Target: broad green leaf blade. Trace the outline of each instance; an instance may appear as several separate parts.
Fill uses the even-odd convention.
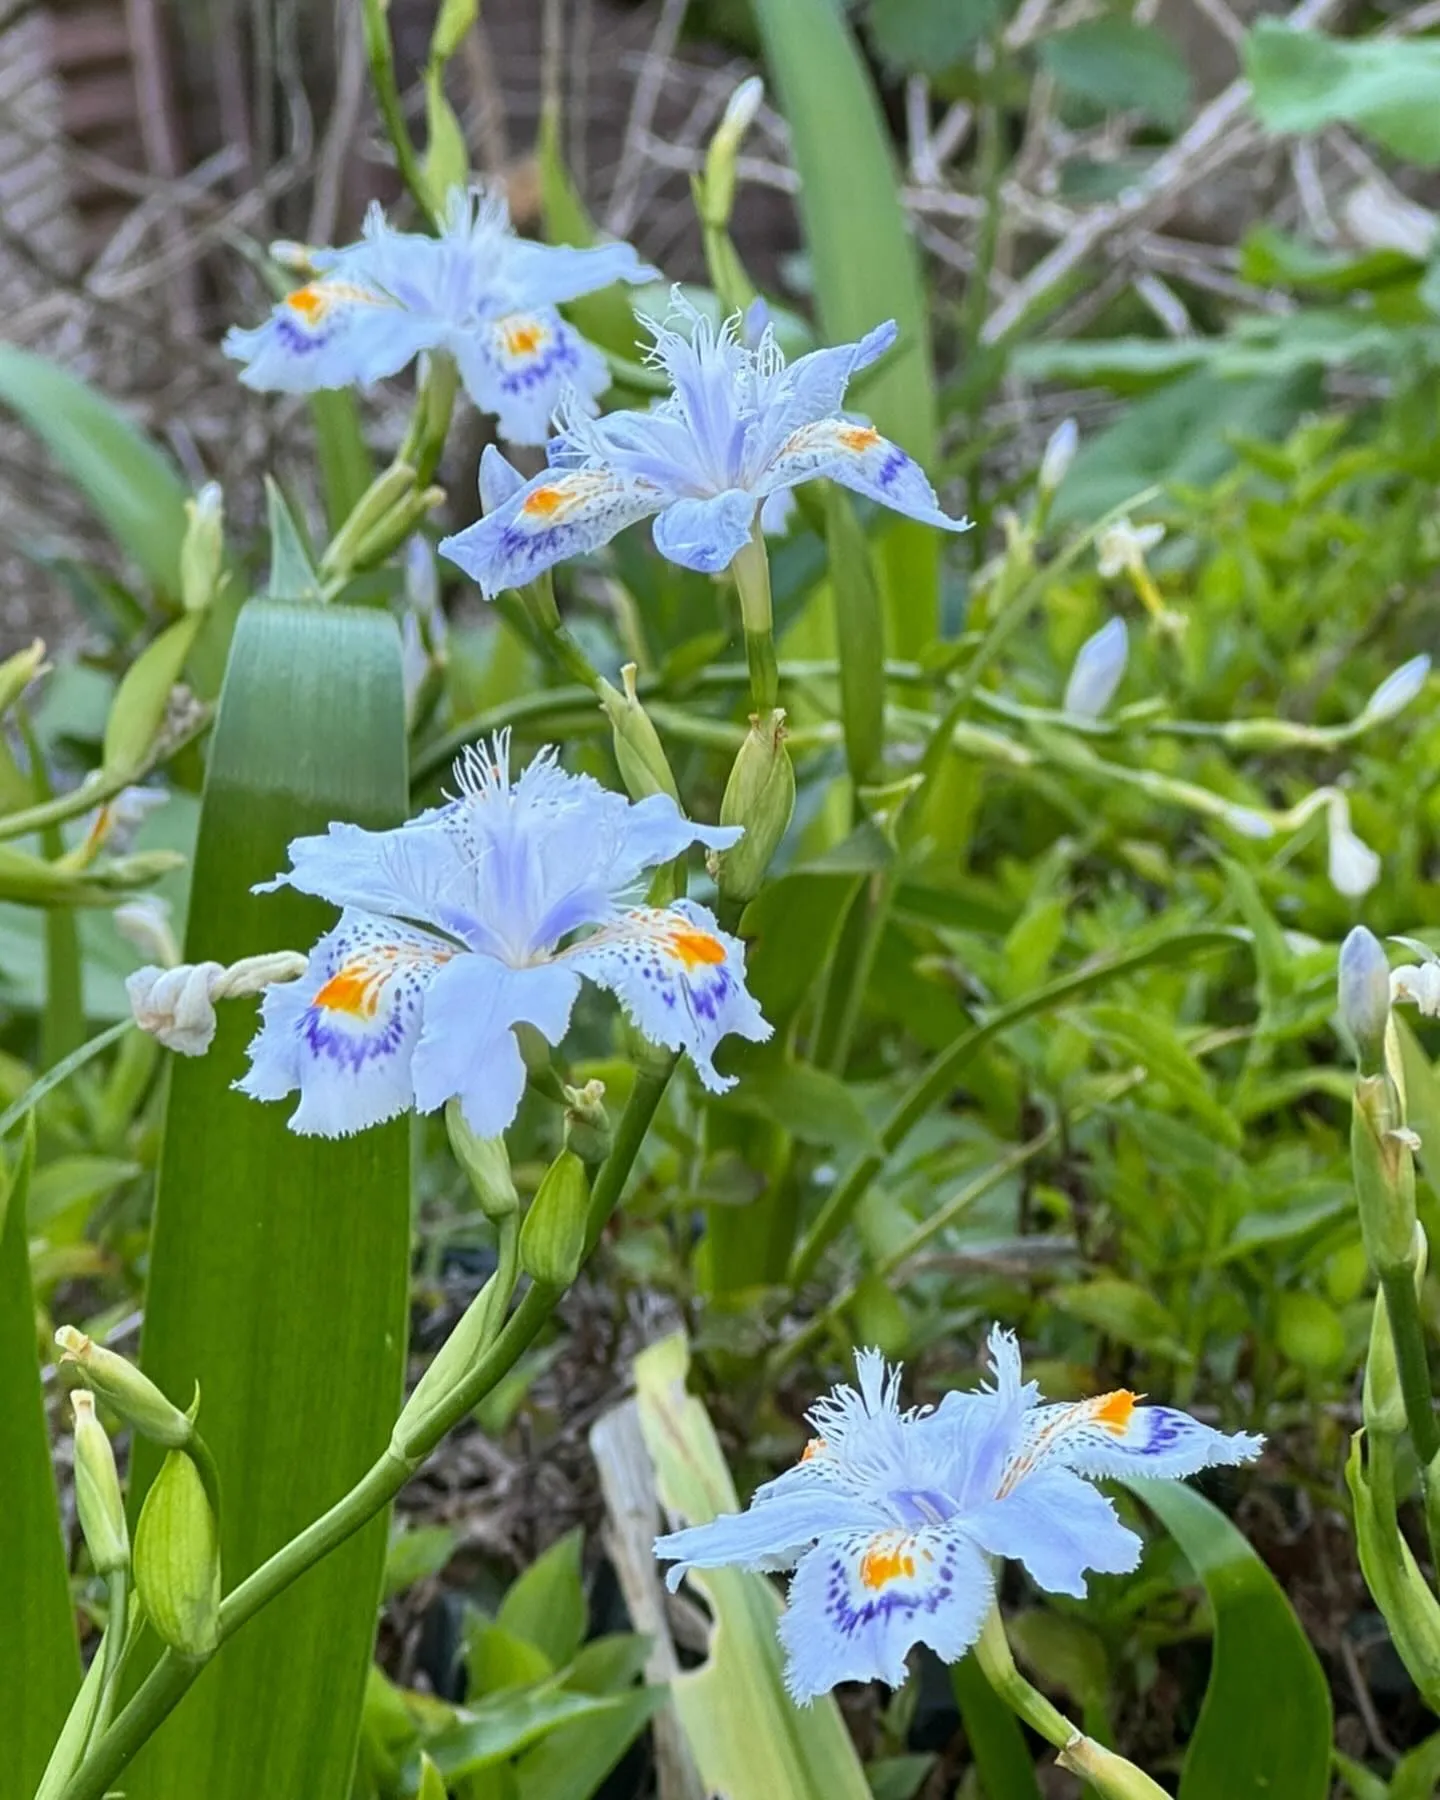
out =
[[[675,1707],[708,1793],[722,1793],[730,1800],[869,1800],[869,1786],[834,1699],[828,1695],[801,1709],[786,1696],[776,1625],[781,1603],[773,1585],[760,1575],[736,1568],[692,1571],[688,1578],[705,1596],[715,1624],[706,1665],[678,1676],[670,1684]],[[641,1425],[655,1471],[657,1492],[671,1518],[697,1524],[738,1507],[737,1496],[704,1404],[685,1390],[689,1348],[677,1334],[640,1353],[634,1364]]]
[[[1029,1750],[1017,1718],[992,1689],[973,1657],[968,1655],[950,1669],[952,1686],[962,1717],[971,1757],[979,1774],[985,1800],[1043,1800]]]
[[[516,1790],[526,1800],[590,1800],[663,1701],[664,1688],[641,1688],[618,1695],[600,1711],[550,1732],[515,1763]]]
[[[895,165],[874,89],[843,11],[830,0],[754,0],[767,63],[791,131],[793,157],[800,180],[798,203],[813,270],[820,325],[829,342],[853,341],[886,318],[897,321],[899,344],[867,378],[857,402],[882,432],[927,466],[935,457],[938,429],[927,308],[919,264],[899,196]],[[879,543],[885,569],[890,653],[910,657],[934,638],[938,625],[939,548],[935,530],[904,520],[887,528]]]
[[[80,1682],[80,1664],[40,1381],[35,1304],[31,1290],[26,1215],[34,1146],[33,1126],[27,1131],[17,1166],[0,1179],[0,1468],[4,1499],[0,1512],[0,1714],[5,1751],[0,1757],[0,1800],[31,1800]]]
[[[444,1777],[451,1783],[517,1755],[560,1727],[594,1717],[624,1703],[554,1688],[503,1694],[465,1713],[454,1726],[427,1740],[426,1751]]]
[[[555,1668],[570,1662],[578,1652],[588,1623],[588,1609],[581,1578],[582,1532],[579,1527],[565,1534],[520,1575],[505,1594],[495,1623],[539,1649]]]
[[[225,1003],[214,1048],[202,1059],[174,1059],[159,1179],[143,1344],[144,1368],[171,1394],[188,1399],[199,1381],[202,1427],[221,1467],[223,1576],[227,1590],[346,1491],[383,1449],[398,1406],[404,1359],[409,1225],[408,1129],[402,1121],[337,1141],[293,1136],[284,1124],[293,1104],[262,1105],[231,1091],[256,1021],[253,1005]],[[251,602],[240,616],[214,738],[196,850],[186,959],[225,961],[280,946],[307,949],[334,919],[334,909],[288,891],[256,896],[250,888],[285,865],[287,842],[339,818],[374,827],[396,824],[406,809],[404,712],[398,632],[386,614]],[[132,1800],[203,1794],[210,1800],[250,1800],[257,1793],[343,1800],[348,1793],[384,1564],[386,1524],[378,1517],[234,1638],[125,1778]],[[138,1505],[158,1459],[141,1446],[131,1504]]]
[[[1440,83],[1440,43],[1432,39],[1333,39],[1321,32],[1295,29],[1271,19],[1254,25],[1244,39],[1243,58],[1256,112],[1267,129],[1276,133],[1311,133],[1337,123],[1352,125],[1395,154],[1428,167],[1440,166],[1440,113],[1434,102]]]
[[[1103,110],[1138,109],[1161,125],[1174,129],[1184,122],[1191,100],[1190,71],[1184,58],[1162,31],[1113,13],[1042,38],[1038,48],[1038,63],[1063,88]]]
[[[1202,1495],[1182,1483],[1135,1479],[1126,1484],[1156,1513],[1205,1586],[1216,1619],[1211,1676],[1182,1771],[1178,1800],[1325,1800],[1330,1791],[1332,1709],[1326,1677],[1281,1588],[1237,1528]]]
[[[103,396],[56,365],[16,347],[0,344],[0,405],[13,410],[42,441],[52,457],[83,494],[116,542],[156,587],[168,594],[178,594],[180,549],[185,529],[185,487],[170,461]]]

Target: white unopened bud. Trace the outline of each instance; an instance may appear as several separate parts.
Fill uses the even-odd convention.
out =
[[[1382,866],[1380,857],[1351,828],[1348,802],[1343,794],[1337,792],[1330,797],[1327,809],[1329,836],[1328,871],[1332,886],[1345,898],[1358,898],[1370,891],[1380,877]]]
[[[726,106],[719,131],[733,134],[737,141],[749,128],[757,116],[764,97],[764,81],[758,74],[741,82],[733,92]]]
[[[214,961],[165,969],[149,966],[137,970],[127,979],[126,988],[136,1022],[164,1046],[179,1053],[194,1056],[204,1054],[210,1047],[216,1031],[215,1001],[260,993],[272,984],[294,980],[306,971],[307,959],[296,952],[281,951],[242,959],[228,968]]]
[[[1431,656],[1423,653],[1412,658],[1395,670],[1379,684],[1358,716],[1357,723],[1375,724],[1395,717],[1418,695],[1424,686],[1431,667]]]
[[[1124,674],[1128,657],[1128,631],[1123,619],[1115,617],[1083,643],[1076,656],[1062,702],[1064,712],[1078,718],[1097,719],[1107,708]]]
[[[1066,476],[1078,450],[1079,442],[1078,426],[1074,418],[1066,418],[1052,433],[1045,446],[1038,474],[1038,486],[1042,495],[1048,497],[1056,492]]]
[[[1337,970],[1339,1015],[1360,1057],[1362,1068],[1371,1073],[1383,1065],[1384,1041],[1390,1013],[1391,981],[1388,959],[1378,939],[1365,926],[1355,926],[1342,944]]]
[[[1413,1003],[1424,1016],[1433,1017],[1440,1016],[1440,960],[1428,946],[1414,939],[1400,938],[1396,940],[1417,951],[1421,957],[1420,963],[1398,966],[1390,973],[1390,989],[1392,1001]]]

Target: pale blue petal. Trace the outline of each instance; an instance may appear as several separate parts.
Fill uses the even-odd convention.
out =
[[[221,344],[225,354],[245,364],[240,378],[245,385],[262,390],[300,393],[354,385],[366,386],[403,369],[421,349],[432,348],[441,341],[445,327],[431,315],[410,312],[367,283],[336,277],[314,281],[276,305],[267,321],[255,329],[232,328]]]
[[[579,984],[575,972],[550,963],[515,969],[486,955],[461,955],[438,973],[425,996],[423,1023],[412,1064],[416,1104],[420,1111],[434,1111],[457,1095],[467,1122],[480,1137],[499,1136],[512,1122],[524,1089],[525,1071],[512,1027],[521,1022],[533,1025],[552,1045],[563,1039]]]
[[[955,533],[969,528],[969,520],[955,520],[941,510],[935,493],[920,467],[904,451],[869,427],[834,417],[804,425],[790,435],[780,447],[759,486],[765,494],[823,476],[911,518]]]
[[[927,1644],[946,1662],[958,1661],[976,1640],[993,1599],[993,1583],[987,1563],[972,1543],[951,1525],[908,1536],[899,1534],[828,1536],[801,1560],[791,1584],[788,1607],[780,1622],[779,1635],[787,1655],[786,1684],[795,1701],[805,1704],[843,1681],[878,1679],[897,1689],[906,1681],[906,1654],[917,1643]]]
[[[693,843],[718,852],[732,847],[743,835],[743,827],[708,826],[688,819],[669,795],[655,794],[630,805],[626,814],[623,843],[618,847],[610,878],[616,889],[626,886],[644,872],[683,854]]]
[[[1060,1467],[1044,1468],[1020,1481],[1010,1492],[983,1505],[957,1522],[988,1553],[1021,1561],[1038,1585],[1046,1590],[1082,1597],[1086,1594],[1086,1571],[1121,1574],[1137,1567],[1143,1546],[1140,1538],[1121,1523],[1110,1501],[1082,1478]]]
[[[1019,1473],[1051,1464],[1088,1476],[1144,1475],[1165,1478],[1184,1478],[1212,1466],[1241,1464],[1254,1460],[1263,1448],[1264,1438],[1246,1433],[1224,1434],[1175,1409],[1137,1405],[1133,1396],[1123,1391],[1072,1404],[1039,1407],[1027,1417],[1024,1439],[1014,1464]]]
[[[673,503],[659,514],[653,526],[654,543],[663,555],[682,566],[703,573],[716,573],[728,566],[736,554],[748,544],[758,500],[752,493],[739,489],[731,489],[706,499],[686,499]]]
[[[332,823],[324,836],[299,837],[290,844],[291,869],[256,887],[255,892],[270,892],[286,885],[341,907],[353,907],[435,926],[477,949],[494,948],[494,940],[474,911],[472,872],[454,835],[445,829],[437,812],[420,821],[387,831],[371,831],[345,822]]]
[[[491,600],[504,589],[525,585],[557,563],[600,547],[630,524],[657,511],[667,496],[653,484],[625,478],[600,467],[541,474],[493,513],[463,531],[440,541],[438,551],[476,581],[484,597]]]
[[[788,535],[796,522],[797,504],[790,489],[778,489],[767,496],[761,505],[760,518],[763,533],[768,537],[783,537]]]
[[[427,991],[455,951],[439,939],[348,908],[335,928],[316,943],[303,978],[267,988],[262,1004],[262,1026],[249,1048],[251,1067],[235,1086],[254,1099],[273,1100],[299,1089],[300,1103],[288,1122],[296,1133],[338,1137],[358,1131],[407,1111],[413,1103],[412,1067]]]
[[[666,1573],[666,1585],[675,1592],[689,1567],[790,1567],[816,1539],[833,1532],[875,1532],[885,1530],[888,1520],[870,1504],[843,1494],[813,1490],[750,1506],[745,1512],[723,1515],[709,1522],[657,1538],[653,1548],[658,1559],[675,1563]]]
[[[479,469],[479,486],[482,509],[485,514],[491,513],[525,487],[525,478],[494,444],[487,444],[482,452]]]
[[[637,285],[662,279],[658,270],[642,262],[631,245],[618,242],[581,249],[565,246],[550,246],[516,239],[508,260],[507,275],[529,306],[559,305],[619,282]]]
[[[773,1032],[744,984],[744,945],[717,927],[713,915],[695,902],[678,901],[668,908],[634,908],[561,954],[564,963],[614,993],[637,1028],[652,1042],[689,1053],[704,1087],[721,1093],[735,1083],[714,1069],[713,1053],[726,1036],[737,1035],[755,1042],[765,1042]]]
[[[888,321],[872,329],[857,343],[822,348],[798,358],[785,373],[786,410],[791,430],[836,413],[843,404],[848,384],[858,372],[870,366],[891,348],[899,334],[895,321]]]
[[[545,308],[508,313],[452,334],[449,339],[468,393],[480,410],[496,415],[501,436],[518,445],[543,445],[548,439],[551,420],[565,391],[590,404],[611,385],[605,358],[553,310]]]

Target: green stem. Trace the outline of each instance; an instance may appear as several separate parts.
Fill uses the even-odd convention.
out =
[[[423,1422],[405,1456],[390,1447],[345,1496],[251,1574],[221,1602],[218,1641],[221,1645],[282,1591],[385,1508],[444,1437],[494,1388],[538,1335],[562,1296],[559,1290],[531,1286],[488,1350]],[[115,1779],[194,1682],[204,1666],[167,1650],[108,1730],[97,1740],[63,1791],[61,1800],[101,1800]],[[588,1258],[616,1206],[675,1065],[673,1057],[661,1068],[639,1071],[611,1150],[592,1187],[586,1244]]]
[[[789,1280],[793,1287],[809,1277],[822,1254],[849,1219],[887,1159],[928,1112],[949,1092],[959,1072],[990,1039],[1035,1015],[1152,964],[1184,954],[1245,943],[1245,936],[1230,928],[1201,928],[1168,936],[1142,950],[1096,962],[1038,989],[958,1036],[932,1063],[896,1106],[879,1132],[879,1148],[861,1157],[826,1202],[792,1258]]]
[[[996,1695],[1028,1725],[1055,1747],[1062,1749],[1079,1735],[1076,1727],[1020,1674],[1014,1662],[997,1604],[993,1604],[973,1650],[977,1662]]]
[[[91,1741],[101,1736],[108,1727],[118,1695],[120,1670],[126,1645],[129,1598],[129,1571],[123,1568],[115,1571],[109,1579],[109,1614],[100,1653],[104,1659],[100,1694],[89,1735]]]
[[[1440,1430],[1436,1422],[1427,1357],[1412,1268],[1404,1266],[1380,1270],[1408,1429],[1424,1477],[1440,1448]]]
[[[730,565],[740,603],[753,705],[756,713],[762,718],[773,710],[778,700],[779,680],[773,634],[773,616],[768,556],[757,513],[749,543],[736,554]]]
[[[395,72],[387,15],[386,0],[364,0],[363,11],[364,37],[373,90],[384,130],[394,150],[399,173],[427,219],[433,224],[435,219],[425,188],[421,166],[407,127]]]

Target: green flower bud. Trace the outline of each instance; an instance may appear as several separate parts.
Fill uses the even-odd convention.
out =
[[[344,572],[357,572],[376,567],[404,543],[425,520],[429,513],[445,499],[445,491],[437,486],[416,487],[406,495],[370,530],[357,539]]]
[[[1425,1579],[1401,1531],[1395,1515],[1392,1480],[1388,1468],[1389,1449],[1378,1439],[1366,1444],[1376,1468],[1367,1470],[1361,1448],[1365,1433],[1355,1433],[1346,1467],[1346,1478],[1353,1500],[1357,1551],[1366,1584],[1389,1629],[1395,1648],[1426,1704],[1434,1711],[1440,1711],[1440,1603]]]
[[[205,1659],[217,1649],[221,1578],[218,1521],[196,1465],[182,1450],[170,1451],[146,1497],[136,1529],[134,1560],[136,1588],[146,1613],[162,1641],[181,1654],[194,1659]]]
[[[1352,1107],[1352,1164],[1363,1237],[1371,1265],[1381,1274],[1410,1266],[1414,1250],[1416,1219],[1413,1135],[1405,1130],[1398,1092],[1388,1074],[1362,1075],[1356,1082]]]
[[[548,1169],[524,1218],[519,1239],[519,1260],[522,1268],[540,1285],[556,1289],[566,1288],[575,1280],[584,1258],[590,1195],[584,1164],[574,1150],[565,1148]]]
[[[187,525],[180,552],[180,581],[182,602],[187,613],[200,613],[212,604],[223,583],[224,542],[223,533],[223,493],[218,483],[211,482],[204,485],[194,498],[185,503]]]
[[[104,1578],[128,1567],[130,1556],[124,1504],[110,1440],[96,1416],[94,1394],[82,1388],[70,1396],[75,1418],[74,1455],[75,1498],[80,1525],[96,1573]]]
[[[602,678],[598,685],[599,703],[611,722],[614,753],[622,779],[631,798],[636,802],[661,792],[678,802],[678,790],[658,733],[639,700],[636,685],[636,664],[628,663],[621,668],[623,694]]]
[[[1390,968],[1386,954],[1378,939],[1362,925],[1352,928],[1341,948],[1337,971],[1339,1016],[1355,1047],[1360,1067],[1367,1075],[1377,1074],[1384,1066],[1385,1037],[1391,1010]]]
[[[795,777],[785,743],[784,710],[776,708],[763,718],[752,716],[750,729],[733,766],[720,807],[720,824],[744,827],[741,841],[715,858],[717,886],[726,899],[747,902],[758,890],[773,855],[787,830],[795,803]]]
[[[0,664],[0,718],[4,715],[36,677],[44,671],[45,644],[37,638],[28,648],[13,655]]]
[[[732,208],[736,179],[736,162],[743,137],[756,117],[764,97],[764,85],[760,77],[752,76],[739,84],[732,94],[706,155],[703,178],[698,185],[704,222],[713,227],[726,225]]]
[[[565,1144],[588,1166],[599,1165],[609,1154],[614,1137],[604,1101],[605,1088],[603,1081],[593,1080],[580,1090],[567,1086],[563,1090],[567,1106],[565,1117]]]
[[[151,1380],[125,1358],[97,1344],[73,1327],[65,1326],[57,1330],[54,1338],[61,1351],[61,1362],[77,1364],[87,1385],[102,1397],[111,1408],[146,1438],[166,1448],[183,1448],[193,1440],[194,1428],[191,1418],[172,1403]]]
[[[507,1146],[503,1137],[482,1138],[475,1134],[465,1119],[458,1099],[453,1098],[446,1104],[445,1121],[452,1150],[466,1175],[482,1212],[494,1221],[518,1212],[519,1200],[512,1178]]]
[[[153,756],[170,707],[172,692],[179,680],[202,619],[200,613],[188,613],[153,638],[126,673],[117,689],[105,727],[101,762],[107,773],[125,778],[141,773]]]

